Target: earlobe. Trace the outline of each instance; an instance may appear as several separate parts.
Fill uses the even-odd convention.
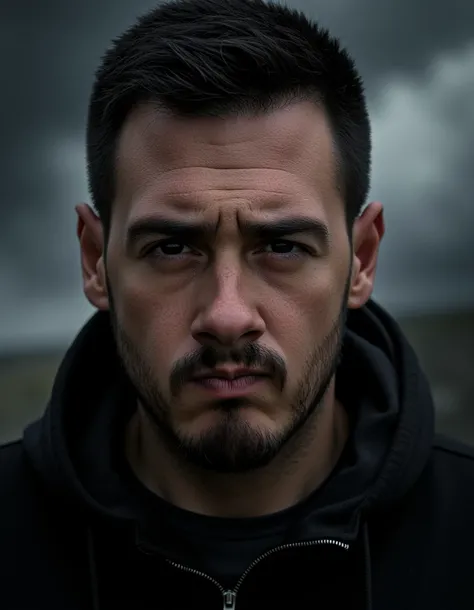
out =
[[[104,241],[102,224],[99,217],[95,213],[87,204],[81,204],[76,207],[76,212],[78,216],[77,225],[77,235],[79,240],[81,255],[81,265],[84,293],[89,302],[98,309],[103,310],[108,310],[109,304],[104,259]]]
[[[369,300],[373,290],[380,243],[383,237],[385,229],[383,215],[383,208],[380,203],[376,202],[369,205],[360,217],[354,222],[353,237],[353,268],[347,306],[351,309],[361,308]]]

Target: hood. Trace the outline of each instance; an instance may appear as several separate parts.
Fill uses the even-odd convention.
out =
[[[312,536],[324,520],[327,534],[350,538],[355,536],[362,515],[389,506],[408,491],[421,473],[430,452],[433,434],[434,408],[428,385],[415,355],[395,321],[376,302],[370,301],[363,309],[350,312],[347,321],[341,362],[337,375],[337,390],[352,420],[352,433],[346,449],[344,466],[311,498],[305,501],[298,531],[292,534],[299,539]],[[117,356],[108,312],[97,312],[85,325],[67,352],[57,374],[50,400],[43,417],[24,430],[24,445],[34,467],[45,483],[74,507],[105,518],[132,521],[137,518],[137,506],[121,485],[113,462],[115,453],[109,450],[111,443],[121,442],[120,432],[112,435],[112,430],[120,430],[133,410],[135,395]],[[319,512],[317,523],[311,518],[316,505]]]

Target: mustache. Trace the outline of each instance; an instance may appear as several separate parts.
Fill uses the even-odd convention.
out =
[[[255,343],[249,343],[241,347],[204,346],[176,361],[170,374],[170,388],[173,395],[177,394],[184,384],[188,382],[204,369],[212,369],[221,364],[230,364],[239,365],[249,368],[257,368],[266,373],[277,381],[282,389],[286,381],[287,371],[283,358],[275,351]]]

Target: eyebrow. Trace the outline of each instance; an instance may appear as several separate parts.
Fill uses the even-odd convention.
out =
[[[164,218],[157,218],[153,217],[140,219],[132,223],[127,230],[127,247],[131,247],[141,239],[160,235],[170,237],[176,236],[183,240],[188,240],[192,241],[215,233],[216,228],[214,224],[199,222],[193,222]]]
[[[205,222],[194,222],[164,218],[153,217],[140,219],[131,224],[127,232],[127,247],[132,247],[139,239],[160,235],[170,237],[178,237],[183,240],[195,241],[205,239],[215,235],[217,231],[217,224]],[[289,217],[272,221],[243,221],[238,223],[241,231],[259,239],[273,240],[284,236],[305,233],[309,234],[325,247],[329,246],[329,232],[325,223],[313,218],[296,216],[298,217]]]
[[[289,217],[272,221],[263,222],[245,221],[243,224],[243,229],[260,238],[270,240],[288,235],[292,235],[304,233],[310,234],[314,238],[323,245],[327,246],[329,243],[329,231],[325,223],[313,218],[296,216],[298,217]]]

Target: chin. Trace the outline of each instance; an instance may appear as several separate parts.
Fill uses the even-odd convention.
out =
[[[275,426],[263,413],[245,406],[245,409],[235,409],[223,411],[211,411],[195,425],[190,427],[186,430],[181,429],[176,435],[177,444],[175,448],[188,463],[211,471],[223,473],[242,473],[261,468],[269,464],[278,453],[286,440],[284,432],[275,430]]]
[[[242,434],[245,431],[259,435],[273,435],[276,431],[276,423],[269,413],[256,405],[236,399],[227,400],[222,404],[214,404],[209,406],[198,415],[195,416],[192,420],[188,420],[186,433],[194,437],[202,437],[214,434],[219,430],[223,433],[236,434],[239,429]]]

